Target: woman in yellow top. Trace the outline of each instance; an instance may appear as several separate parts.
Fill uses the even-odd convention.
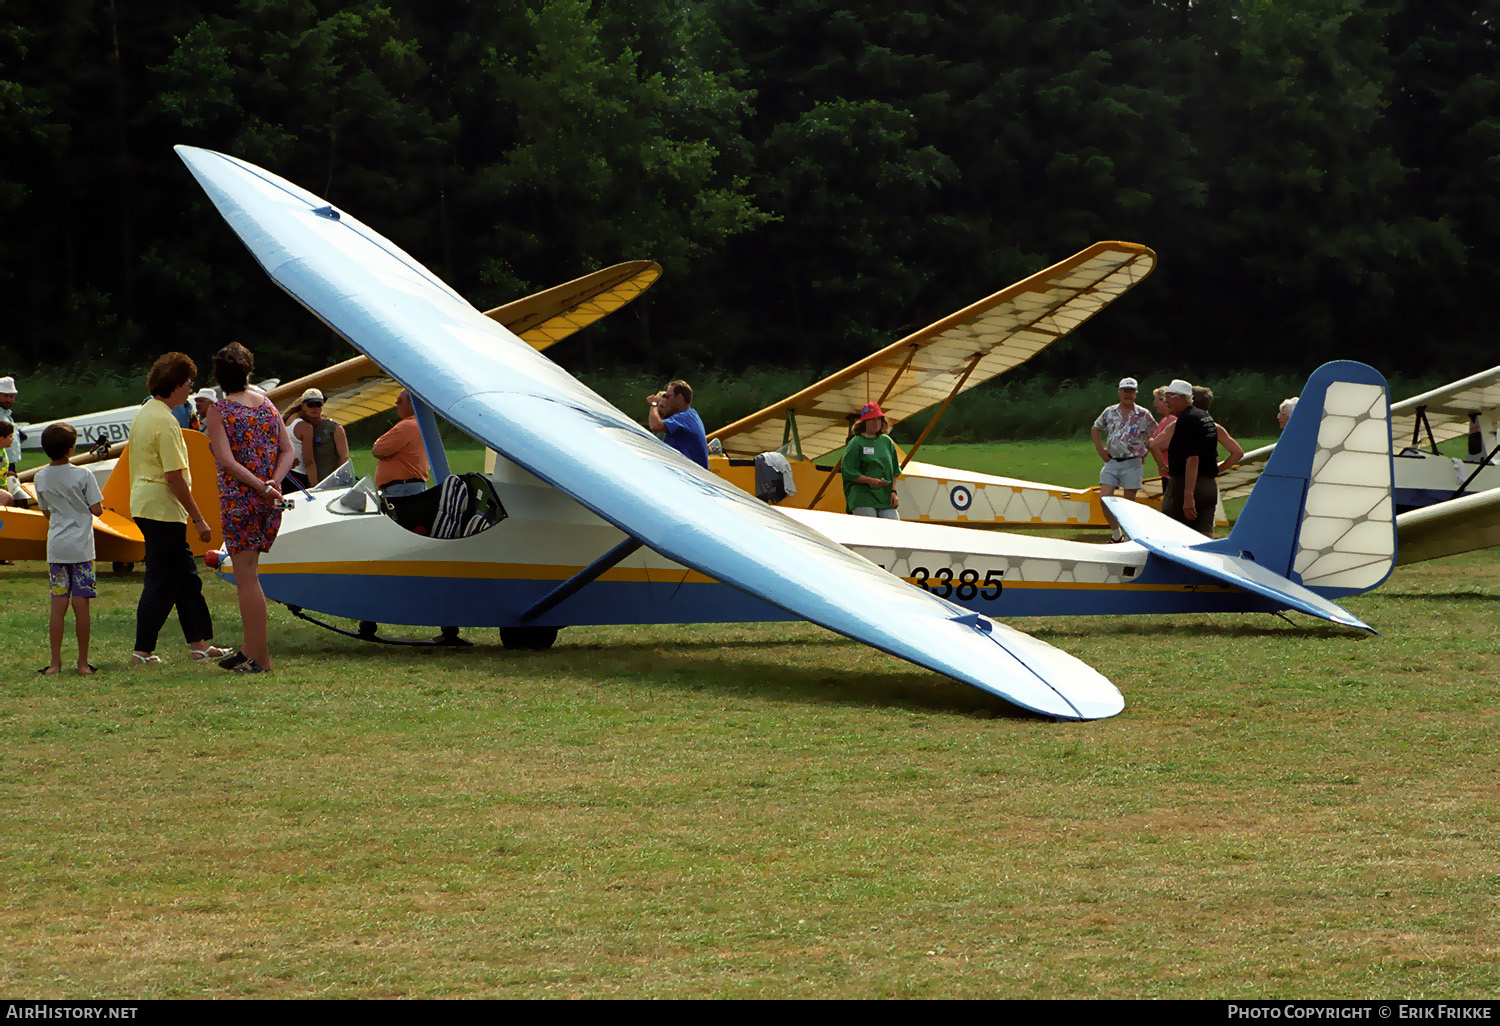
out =
[[[193,662],[216,662],[232,652],[212,645],[213,627],[194,556],[186,541],[189,522],[201,541],[207,541],[212,533],[193,497],[187,448],[172,409],[183,404],[192,390],[197,369],[192,359],[179,352],[162,355],[151,368],[147,382],[151,395],[134,419],[130,432],[131,516],[141,531],[145,546],[145,577],[137,611],[137,630],[132,665],[154,665],[163,662],[154,652],[160,631],[174,606]]]

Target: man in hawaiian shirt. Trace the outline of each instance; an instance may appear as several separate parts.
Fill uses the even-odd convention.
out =
[[[1100,475],[1101,497],[1109,497],[1119,490],[1127,501],[1133,501],[1142,485],[1144,456],[1157,423],[1149,411],[1135,404],[1139,383],[1132,377],[1125,377],[1118,384],[1119,403],[1104,409],[1095,421],[1091,430],[1092,439],[1103,465]],[[1105,516],[1111,526],[1111,541],[1122,542],[1124,537],[1117,521],[1105,509]]]

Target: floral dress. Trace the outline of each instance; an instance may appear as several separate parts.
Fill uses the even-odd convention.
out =
[[[274,508],[255,490],[234,478],[221,466],[216,473],[220,496],[223,534],[228,552],[269,551],[279,530],[282,517],[282,510]],[[214,407],[220,414],[231,452],[238,462],[261,480],[271,479],[279,458],[279,415],[273,403],[267,401],[252,409],[232,400],[222,399]]]

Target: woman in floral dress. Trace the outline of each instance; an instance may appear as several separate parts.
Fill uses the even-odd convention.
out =
[[[237,655],[221,661],[222,667],[239,672],[267,672],[272,670],[268,644],[267,605],[258,577],[259,554],[270,550],[281,523],[279,482],[283,481],[294,459],[291,439],[275,405],[264,395],[248,388],[254,355],[239,343],[231,343],[216,353],[213,362],[215,376],[226,395],[208,410],[205,426],[218,469],[223,534],[234,572],[245,637]]]

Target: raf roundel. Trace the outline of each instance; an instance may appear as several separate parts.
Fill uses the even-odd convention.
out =
[[[950,502],[953,508],[960,512],[967,511],[972,503],[972,494],[968,488],[963,486],[954,486],[950,492]]]

